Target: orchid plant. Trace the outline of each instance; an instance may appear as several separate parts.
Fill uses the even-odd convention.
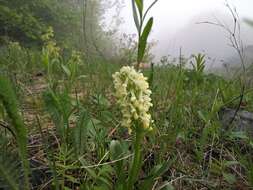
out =
[[[145,18],[150,10],[158,0],[156,0],[150,5],[146,11],[144,11],[144,0],[132,0],[133,15],[136,27],[138,31],[138,51],[136,68],[127,66],[122,67],[119,72],[117,72],[113,75],[114,85],[116,91],[115,95],[121,110],[122,116],[122,120],[121,125],[127,128],[129,133],[133,135],[134,139],[132,142],[133,158],[129,165],[128,177],[125,182],[122,178],[122,170],[118,175],[118,179],[122,183],[116,188],[124,190],[132,190],[136,189],[136,183],[138,184],[139,174],[143,163],[142,148],[142,142],[145,136],[148,132],[153,130],[153,121],[150,113],[150,109],[153,105],[151,102],[151,93],[148,80],[139,70],[139,68],[144,56],[147,44],[147,40],[153,25],[153,17],[150,18],[144,27]],[[143,189],[150,189],[154,186],[155,178],[157,177],[167,170],[169,164],[167,162],[154,168],[147,178],[140,183],[139,184]],[[112,148],[112,152],[115,153],[117,149],[121,148],[120,144],[114,141],[111,146]]]

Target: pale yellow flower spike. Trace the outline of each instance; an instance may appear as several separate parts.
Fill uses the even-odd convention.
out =
[[[133,129],[132,128],[133,121],[139,121],[142,125],[145,130],[152,130],[151,124],[152,122],[151,115],[148,113],[150,108],[154,105],[152,105],[150,96],[152,91],[149,89],[149,85],[147,81],[147,78],[143,76],[142,72],[137,72],[133,67],[125,66],[120,69],[121,70],[113,75],[114,82],[114,86],[116,91],[115,95],[121,108],[121,112],[123,116],[122,126],[127,127],[130,134]]]

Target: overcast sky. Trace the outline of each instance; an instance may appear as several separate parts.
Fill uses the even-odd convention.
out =
[[[210,28],[211,26],[203,27],[195,23],[208,20],[212,21],[216,17],[222,20],[227,20],[231,18],[228,10],[225,5],[226,1],[224,0],[159,0],[157,4],[153,8],[149,15],[154,17],[154,25],[150,39],[154,39],[158,41],[156,48],[152,51],[159,57],[165,54],[171,54],[175,55],[175,52],[178,52],[179,47],[182,46],[185,48],[185,52],[189,54],[190,49],[195,52],[200,50],[201,52],[200,45],[207,46],[202,50],[209,51],[211,56],[215,56],[215,51],[213,45],[213,41],[215,41],[215,37],[220,34],[217,41],[216,45],[220,47],[219,51],[217,50],[219,57],[222,53],[222,48],[228,48],[225,39],[222,41],[218,40],[225,37],[221,35],[221,31],[217,28]],[[122,11],[122,16],[125,22],[121,27],[122,33],[136,33],[136,31],[132,16],[131,4],[131,0],[125,0],[125,6]],[[239,14],[240,18],[253,18],[253,13],[252,9],[253,5],[253,0],[228,0],[229,4],[236,7],[237,11]],[[145,6],[146,7],[153,1],[151,0],[144,0]],[[204,39],[211,35],[209,32],[212,32],[212,39]],[[246,44],[250,43],[246,37]],[[202,36],[203,37],[198,40],[198,36]],[[203,36],[204,32],[207,36]]]
[[[150,13],[155,19],[155,23],[154,32],[157,33],[160,31],[173,28],[176,30],[183,26],[186,23],[193,17],[202,13],[211,12],[215,13],[220,11],[227,12],[225,5],[225,0],[159,0],[157,4],[155,5]],[[253,0],[229,0],[228,2],[233,5],[237,8],[239,14],[243,17],[253,17],[253,13],[252,9],[253,5]],[[132,32],[133,27],[128,27],[133,25],[131,7],[131,0],[125,0],[125,7],[122,14],[125,19],[126,23],[132,23],[125,28],[126,29]],[[151,0],[144,0],[146,7],[153,1]],[[159,28],[159,30],[156,29]]]

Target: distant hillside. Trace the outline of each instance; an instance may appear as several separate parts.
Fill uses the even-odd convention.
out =
[[[173,42],[173,48],[170,48],[170,51],[169,51],[166,45],[158,50],[163,53],[167,52],[172,55],[178,56],[180,47],[182,47],[182,53],[187,56],[191,55],[192,53],[196,53],[203,52],[209,56],[212,60],[208,62],[208,68],[212,70],[216,67],[222,67],[224,59],[228,63],[230,62],[239,63],[236,59],[237,55],[234,49],[230,46],[230,42],[228,38],[228,35],[225,30],[220,27],[214,25],[208,24],[197,24],[206,21],[217,23],[217,19],[231,28],[233,28],[233,20],[230,15],[220,12],[214,13],[210,12],[206,12],[192,18],[193,19],[173,36],[171,37],[164,36],[169,40],[164,40],[161,43],[167,44],[169,41]],[[252,55],[251,50],[253,42],[252,36],[253,28],[248,26],[246,23],[242,22],[241,25],[241,37],[245,46],[249,47],[244,51],[247,51],[247,56]]]

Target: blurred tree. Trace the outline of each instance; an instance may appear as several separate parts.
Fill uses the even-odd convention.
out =
[[[62,42],[62,46],[69,41],[73,34],[73,28],[77,27],[78,12],[74,11],[74,6],[73,1],[67,0],[63,1],[53,0],[12,0],[0,0],[0,35],[2,39],[6,40],[10,40],[17,41],[27,46],[36,45],[41,45],[41,36],[51,25],[55,32],[57,41]]]
[[[104,30],[103,20],[105,19],[105,14],[106,10],[120,3],[115,0],[110,1],[106,0],[28,0],[0,0],[0,39],[1,37],[0,46],[5,41],[17,41],[26,46],[40,46],[42,42],[41,35],[47,31],[50,26],[53,28],[55,34],[55,38],[58,44],[62,47],[67,47],[98,52],[102,53],[103,49],[100,45],[104,46],[110,42],[112,41],[108,39],[108,34]]]
[[[253,20],[249,19],[244,19],[244,20],[248,25],[253,26]]]

